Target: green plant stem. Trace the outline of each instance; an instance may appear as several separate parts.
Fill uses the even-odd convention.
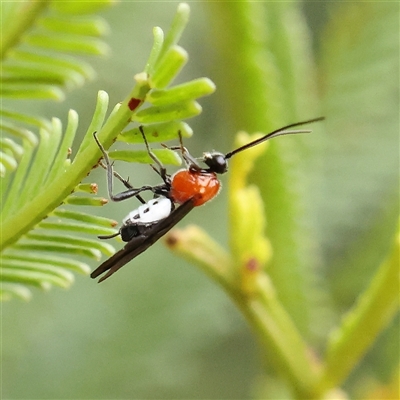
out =
[[[299,118],[299,109],[298,98],[289,99],[282,87],[296,78],[296,93],[307,85],[301,85],[300,81],[309,82],[312,68],[308,52],[304,49],[294,55],[293,50],[299,35],[303,36],[306,29],[301,17],[301,11],[297,2],[254,2],[245,0],[238,2],[210,2],[211,16],[215,21],[213,25],[219,30],[215,34],[215,43],[226,63],[234,66],[229,75],[223,74],[219,77],[219,93],[224,96],[224,103],[229,110],[228,118],[235,129],[245,127],[249,132],[256,131],[268,132],[286,123],[292,122]],[[296,156],[299,152],[298,139],[284,140],[270,142],[268,153],[258,160],[259,171],[254,170],[253,177],[260,189],[264,204],[267,220],[268,238],[273,248],[273,255],[269,265],[269,274],[279,292],[280,299],[294,320],[299,330],[305,335],[309,334],[311,315],[312,296],[315,290],[311,269],[315,260],[314,248],[310,246],[310,232],[304,232],[308,216],[304,214],[303,182],[300,175],[299,160]],[[314,92],[308,89],[301,91],[303,104],[307,103]],[[276,42],[281,37],[285,37],[285,43],[291,44],[278,49]],[[293,23],[289,25],[286,19],[288,15],[292,16]],[[300,62],[302,67],[298,68]]]
[[[145,96],[150,89],[147,84],[147,80],[140,76],[136,76],[137,84],[133,89],[130,94],[122,103],[118,110],[112,114],[103,127],[101,128],[104,116],[98,117],[97,127],[92,124],[89,129],[84,140],[84,145],[82,149],[77,155],[68,170],[67,174],[62,174],[63,184],[61,191],[59,179],[55,179],[42,189],[40,194],[36,196],[13,216],[11,216],[3,221],[2,238],[1,236],[0,249],[2,250],[18,240],[20,236],[27,232],[49,214],[53,210],[62,203],[64,199],[68,196],[97,163],[101,156],[101,153],[92,137],[94,131],[99,130],[99,137],[106,148],[109,147],[115,138],[130,121],[133,113],[128,106],[129,101],[133,98],[144,100]],[[103,114],[106,108],[104,107]]]
[[[235,273],[234,262],[228,253],[217,244],[206,232],[195,226],[190,226],[182,230],[175,230],[167,235],[166,242],[168,246],[192,263],[196,264],[209,276],[223,287],[237,305],[255,331],[265,351],[265,357],[269,357],[275,364],[285,378],[291,382],[291,386],[298,399],[317,399],[321,397],[319,392],[315,388],[319,367],[312,358],[311,352],[302,338],[290,317],[278,299],[268,277],[263,271],[259,270],[254,279],[254,286],[255,290],[251,293],[245,293]]]
[[[278,371],[281,371],[283,377],[291,383],[291,388],[298,399],[317,399],[321,398],[320,393],[316,390],[315,385],[318,367],[312,357],[312,353],[305,343],[290,317],[277,298],[268,277],[262,271],[257,278],[258,288],[256,294],[249,296],[235,296],[234,298],[237,304],[257,334],[261,342],[267,350],[265,356],[271,358],[275,361]]]
[[[400,306],[399,297],[399,237],[397,237],[393,250],[389,257],[381,264],[370,285],[362,295],[360,295],[359,300],[352,310],[350,310],[344,318],[340,327],[331,334],[330,340],[327,351],[326,363],[321,380],[321,387],[325,390],[340,385],[376,338],[379,333],[384,329],[398,311]]]

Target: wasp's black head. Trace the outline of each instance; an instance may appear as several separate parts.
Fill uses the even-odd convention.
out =
[[[211,152],[209,153],[204,153],[203,158],[203,162],[209,167],[210,171],[220,174],[227,172],[228,168],[228,164],[225,155],[221,153],[217,152]]]

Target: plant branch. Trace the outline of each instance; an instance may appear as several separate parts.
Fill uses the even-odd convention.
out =
[[[328,389],[340,385],[364,354],[379,334],[387,325],[398,311],[400,306],[399,295],[399,253],[400,237],[397,235],[391,254],[380,266],[367,289],[360,295],[357,303],[344,317],[340,326],[331,334],[327,350],[326,363],[321,380],[321,388]]]

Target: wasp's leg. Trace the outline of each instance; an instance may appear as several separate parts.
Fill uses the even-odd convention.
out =
[[[102,235],[96,236],[100,239],[110,239],[115,237],[119,235],[120,235],[120,229],[117,233],[109,235]]]
[[[124,179],[119,173],[114,170],[113,171],[113,176],[119,180],[127,189],[131,189],[134,187],[130,184],[129,179]],[[105,165],[101,160],[99,164],[99,165],[106,170],[107,170],[107,165]]]
[[[165,184],[169,185],[170,183],[170,178],[167,173],[166,169],[159,159],[157,157],[151,150],[147,141],[142,124],[141,126],[140,124],[139,129],[141,133],[148,153],[152,160],[156,163],[159,168],[159,170],[153,168],[160,176],[163,180]]]
[[[93,135],[96,142],[103,155],[105,165],[101,162],[100,165],[107,170],[107,174],[108,192],[109,196],[112,201],[121,201],[132,197],[136,197],[143,205],[147,202],[138,194],[143,191],[152,190],[152,186],[146,186],[139,188],[135,188],[125,179],[119,174],[113,170],[113,164],[111,163],[107,153],[102,145],[99,141],[97,137],[96,132],[94,132]],[[128,190],[115,195],[113,193],[113,178],[114,176],[123,183]]]
[[[137,190],[130,184],[129,179],[125,179],[117,172],[113,170],[113,176],[119,180],[127,189]],[[147,203],[146,202],[139,194],[135,197],[143,204]],[[102,162],[99,162],[100,166],[107,170],[107,166]]]
[[[197,160],[197,159],[192,156],[187,149],[183,144],[183,141],[180,129],[178,132],[179,142],[179,146],[169,146],[163,143],[161,143],[162,147],[166,148],[167,149],[175,151],[178,150],[182,153],[182,157],[187,167],[192,166],[190,167],[194,167],[197,169],[201,171],[202,167]]]

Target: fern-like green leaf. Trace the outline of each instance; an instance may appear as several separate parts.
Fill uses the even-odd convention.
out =
[[[92,191],[93,186],[79,186],[80,191],[73,195],[68,195],[83,177],[75,171],[74,164],[69,158],[69,153],[78,125],[78,115],[72,110],[69,115],[69,124],[64,134],[59,119],[53,119],[51,132],[40,129],[40,140],[35,149],[27,140],[23,141],[25,149],[16,172],[2,186],[3,199],[1,213],[3,232],[1,240],[2,256],[1,260],[2,274],[2,282],[8,284],[2,287],[2,297],[6,299],[13,295],[28,299],[25,286],[29,285],[46,289],[53,285],[68,287],[73,280],[73,276],[68,269],[87,274],[90,269],[86,263],[69,259],[78,256],[99,259],[102,253],[109,255],[115,250],[110,244],[100,242],[92,237],[97,234],[106,234],[112,232],[115,222],[68,209],[71,204],[83,204],[89,199],[91,205],[104,205],[104,200],[86,196],[85,190]],[[70,232],[90,233],[90,237],[80,237]],[[70,197],[80,199],[82,201],[70,201]],[[63,202],[68,205],[58,206]]]
[[[85,263],[65,258],[53,254],[81,254],[87,257],[99,258],[101,253],[112,254],[113,248],[107,244],[98,245],[96,240],[79,238],[63,233],[71,228],[67,221],[75,214],[71,211],[53,211],[69,194],[76,184],[70,181],[68,192],[51,199],[52,193],[48,193],[50,200],[46,199],[46,190],[62,193],[66,182],[63,178],[71,166],[69,154],[78,124],[78,115],[71,110],[68,126],[64,134],[60,120],[55,117],[52,121],[7,107],[7,103],[12,104],[8,99],[63,99],[66,91],[76,88],[95,76],[94,69],[86,62],[70,53],[95,54],[105,54],[108,48],[100,39],[108,30],[106,23],[97,16],[88,15],[88,10],[80,8],[78,3],[64,7],[51,2],[33,2],[29,3],[8,3],[3,5],[1,53],[2,60],[1,85],[2,104],[1,109],[1,132],[0,173],[3,178],[1,185],[2,256],[1,263],[1,299],[8,299],[13,296],[29,299],[30,292],[26,284],[46,288],[55,285],[66,287],[74,280],[69,270],[88,274],[89,266]],[[107,221],[108,229],[101,218],[99,232],[111,232],[115,221]],[[53,221],[53,225],[42,227],[39,222],[48,215],[47,223]],[[98,221],[95,217],[89,225],[95,233]],[[99,4],[89,11],[94,13],[100,8]],[[86,214],[80,213],[79,218],[84,221]]]
[[[180,5],[174,24],[164,41],[164,36],[160,28],[154,30],[155,36],[154,44],[146,69],[154,72],[153,76],[143,72],[134,76],[136,84],[124,100],[113,109],[107,119],[108,103],[108,94],[100,90],[92,120],[75,155],[70,153],[78,127],[78,114],[71,109],[65,130],[57,117],[47,121],[38,116],[33,116],[14,111],[2,110],[2,114],[8,119],[2,124],[9,137],[2,139],[3,147],[1,157],[3,164],[2,201],[1,208],[2,228],[1,247],[2,285],[1,293],[3,300],[11,297],[30,298],[26,287],[33,286],[46,289],[52,286],[68,287],[74,279],[70,271],[88,273],[90,267],[80,258],[100,260],[101,254],[109,256],[115,252],[113,245],[97,240],[96,235],[109,235],[115,233],[116,221],[74,210],[74,206],[103,206],[108,200],[94,196],[98,185],[88,182],[81,182],[98,162],[101,154],[93,138],[93,132],[97,132],[98,137],[106,149],[131,122],[148,123],[144,128],[149,135],[149,141],[165,141],[177,136],[179,130],[183,136],[191,136],[192,128],[178,119],[196,116],[201,110],[196,98],[212,93],[216,87],[210,80],[202,78],[171,88],[166,88],[180,70],[175,67],[176,42],[187,19],[188,6]],[[16,53],[30,64],[17,68],[15,63],[8,68],[15,76],[15,85],[22,85],[21,81],[31,82],[24,90],[35,91],[35,95],[59,92],[89,76],[79,62],[75,68],[73,59],[56,58],[53,64],[47,55],[36,59],[26,48],[30,46],[46,47],[54,53],[71,50],[68,41],[74,36],[74,50],[96,54],[104,52],[104,46],[92,37],[78,39],[79,35],[96,36],[102,31],[92,19],[85,18],[76,22],[64,20],[58,25],[59,17],[50,13],[51,17],[37,21],[39,31],[25,39],[26,45],[23,53],[11,52],[10,59],[14,61]],[[152,163],[147,153],[142,150],[112,151],[109,156],[117,160]],[[165,164],[180,165],[181,159],[170,149],[153,150]],[[137,128],[130,127],[119,136],[123,142],[142,142]],[[42,70],[40,64],[44,60],[48,60],[51,68]],[[54,75],[50,71],[56,65],[60,67]],[[42,37],[47,30],[53,33],[46,38]],[[11,90],[18,92],[9,81]],[[160,65],[167,70],[160,72]],[[187,54],[182,48],[179,54]],[[62,11],[59,7],[54,13]]]
[[[27,113],[12,110],[6,100],[37,99],[63,100],[65,96],[65,92],[79,87],[86,81],[94,78],[95,72],[91,65],[71,54],[84,54],[105,55],[108,51],[107,45],[99,38],[108,32],[108,27],[104,20],[96,16],[86,14],[86,10],[80,8],[55,6],[55,2],[24,2],[2,4],[3,17],[2,24],[1,57],[2,61],[0,90],[3,101],[0,112],[2,117],[0,126],[3,134],[9,136],[8,140],[16,142],[25,138],[35,145],[37,141],[32,129],[38,127],[44,129],[40,135],[49,134],[52,129],[50,121]],[[3,146],[0,161],[0,172],[3,177],[9,171],[14,171],[21,155],[16,156],[9,146]],[[101,7],[108,3],[104,2]]]

